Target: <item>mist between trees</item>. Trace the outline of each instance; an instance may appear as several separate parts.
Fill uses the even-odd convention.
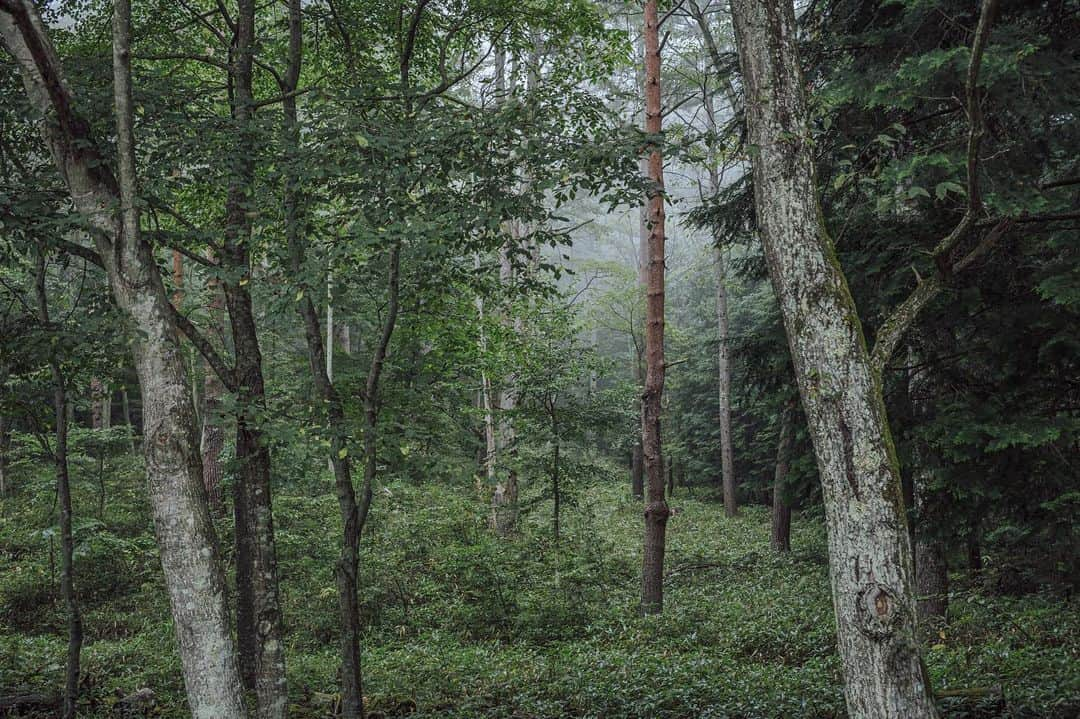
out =
[[[570,0],[300,0],[0,2],[0,716],[325,717],[786,717],[801,718],[1074,717],[1080,710],[1080,615],[1077,611],[1080,393],[1078,122],[1080,14],[1071,2],[695,0],[631,3]]]

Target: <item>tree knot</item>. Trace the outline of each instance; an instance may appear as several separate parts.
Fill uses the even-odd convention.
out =
[[[863,634],[873,639],[882,640],[892,636],[905,620],[905,610],[895,591],[887,586],[877,583],[871,583],[863,586],[856,596],[856,622],[859,629]]]
[[[668,520],[672,513],[665,500],[649,502],[646,506],[644,513],[646,521],[650,521],[664,523]]]

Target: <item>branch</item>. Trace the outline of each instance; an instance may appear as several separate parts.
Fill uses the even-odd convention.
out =
[[[192,251],[186,248],[175,239],[170,238],[170,234],[162,230],[148,231],[144,233],[152,238],[156,243],[168,248],[174,250],[184,256],[196,263],[206,267],[213,268],[220,267],[219,263],[215,262]]]
[[[679,0],[676,5],[671,8],[658,22],[657,27],[662,27],[665,22],[680,9],[685,2],[685,0]]]
[[[182,313],[170,302],[166,302],[170,318],[174,324],[196,348],[215,372],[225,387],[231,392],[236,392],[238,383],[234,370],[227,365],[222,357],[214,347],[186,316]]]
[[[983,0],[979,19],[969,59],[965,92],[965,102],[969,125],[966,159],[968,204],[964,215],[954,229],[934,249],[933,256],[941,271],[948,272],[947,256],[972,227],[976,215],[982,205],[978,182],[978,153],[985,131],[977,84],[982,57],[990,34],[991,24],[997,8],[998,0]]]
[[[79,257],[101,268],[105,268],[102,258],[98,252],[92,249],[64,239],[51,239],[50,244],[54,246],[59,250],[67,254]]]
[[[967,148],[967,206],[962,218],[948,235],[937,244],[932,253],[936,269],[934,275],[918,282],[914,291],[888,316],[879,329],[870,358],[870,364],[875,376],[879,377],[899,342],[914,323],[920,313],[943,289],[947,277],[970,266],[975,259],[985,253],[1011,226],[1012,222],[1007,218],[999,222],[975,248],[959,261],[953,263],[949,260],[952,252],[975,225],[975,217],[982,207],[978,183],[979,148],[985,132],[978,91],[978,80],[982,57],[989,38],[992,23],[997,10],[998,0],[983,0],[971,50],[966,79],[965,98],[969,124]]]
[[[291,90],[274,97],[254,102],[251,105],[252,109],[257,109],[278,103],[283,102],[287,99],[303,95],[316,89],[317,85],[312,85],[307,87]]]
[[[133,59],[145,61],[189,61],[196,62],[212,66],[227,71],[228,67],[227,63],[214,59],[211,57],[203,55],[183,53],[167,53],[163,54],[139,55]]]
[[[1063,178],[1058,180],[1041,183],[1037,186],[1042,190],[1066,186],[1070,186],[1080,184],[1080,177],[1071,177],[1067,178]]]

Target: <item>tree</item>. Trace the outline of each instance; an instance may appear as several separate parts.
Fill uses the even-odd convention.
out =
[[[130,76],[129,3],[119,0],[114,31],[114,78],[119,167],[119,181],[112,173],[85,120],[80,115],[60,63],[35,6],[25,0],[4,0],[0,5],[0,38],[18,65],[32,110],[48,120],[41,125],[43,138],[79,212],[93,230],[96,250],[74,245],[65,249],[104,265],[117,306],[134,327],[132,347],[142,393],[145,434],[144,451],[160,555],[169,593],[190,708],[194,717],[236,719],[244,716],[234,643],[228,623],[224,576],[206,500],[197,448],[195,419],[177,335],[169,321],[168,298],[150,246],[141,239],[136,188]]]
[[[717,235],[714,239],[715,245],[716,316],[717,330],[717,382],[719,406],[718,410],[720,435],[722,474],[722,490],[726,517],[734,517],[737,513],[736,483],[733,454],[731,418],[731,371],[729,355],[729,324],[727,290],[727,276],[725,250],[722,244],[723,238]],[[720,180],[715,139],[710,139],[707,159],[710,191],[714,196],[720,191]],[[712,97],[706,88],[703,97],[710,134],[715,135],[717,126]]]
[[[656,0],[645,0],[644,52],[646,109],[646,132],[649,136],[649,227],[645,332],[645,375],[642,405],[642,443],[646,483],[642,594],[641,610],[646,614],[661,613],[663,606],[663,567],[666,527],[670,511],[665,499],[665,480],[660,431],[661,409],[665,370],[664,347],[664,284],[665,246],[663,175],[663,157],[658,144],[662,126],[659,26]]]
[[[790,540],[791,508],[785,497],[786,489],[784,485],[789,471],[794,440],[794,416],[795,412],[794,401],[783,408],[781,416],[772,494],[771,529],[771,546],[774,551],[782,553],[791,552]]]
[[[821,477],[829,534],[830,574],[849,713],[860,717],[937,717],[933,696],[918,650],[911,548],[906,526],[898,462],[891,440],[879,379],[873,368],[854,304],[820,215],[804,88],[798,56],[794,8],[787,0],[737,1],[732,6],[741,70],[746,90],[746,119],[752,151],[756,213],[772,282],[779,301]]]
[[[68,642],[62,712],[63,719],[72,719],[76,714],[76,705],[79,696],[80,660],[83,637],[82,617],[75,592],[74,545],[72,526],[73,513],[68,460],[67,392],[66,381],[57,349],[59,337],[51,337],[49,343],[50,347],[48,361],[53,387],[53,402],[55,433],[55,444],[52,451],[55,464],[57,495],[60,513],[61,555],[61,593],[67,610]],[[52,326],[46,289],[46,259],[44,247],[38,247],[35,258],[34,284],[39,322],[48,331]]]

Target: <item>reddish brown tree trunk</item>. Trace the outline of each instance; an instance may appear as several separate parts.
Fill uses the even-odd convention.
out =
[[[670,511],[665,499],[665,482],[660,430],[661,407],[665,370],[664,345],[664,296],[665,242],[663,182],[663,157],[659,146],[662,121],[660,77],[660,56],[657,5],[656,0],[645,0],[645,55],[646,132],[652,137],[648,161],[651,186],[649,193],[649,227],[646,307],[645,382],[642,406],[642,443],[646,483],[642,594],[641,610],[644,614],[661,613],[663,606],[662,590],[666,527]]]

